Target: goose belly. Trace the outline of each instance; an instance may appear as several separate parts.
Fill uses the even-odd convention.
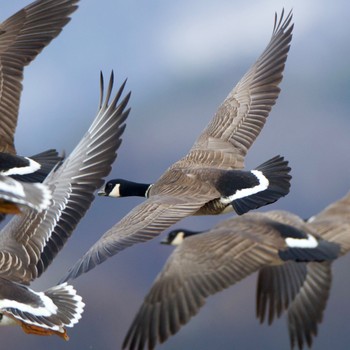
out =
[[[198,210],[194,215],[216,215],[228,213],[233,211],[233,207],[229,204],[225,204],[220,201],[220,199],[216,199],[207,203]]]

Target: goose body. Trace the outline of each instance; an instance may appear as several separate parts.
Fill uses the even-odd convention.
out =
[[[45,335],[57,334],[67,340],[65,328],[73,326],[81,317],[84,305],[80,296],[77,295],[73,287],[64,283],[42,292],[36,292],[28,287],[30,282],[39,277],[52,262],[90,206],[94,198],[94,192],[103,184],[103,178],[107,176],[116,157],[116,153],[121,143],[121,137],[125,128],[125,121],[130,110],[126,109],[130,94],[120,101],[125,82],[112,99],[113,75],[112,72],[105,99],[103,95],[104,91],[103,79],[101,74],[101,95],[98,113],[89,129],[75,148],[67,158],[46,177],[43,184],[51,190],[52,196],[52,204],[40,212],[29,209],[23,209],[22,215],[14,217],[0,232],[0,325],[19,324],[26,333]]]
[[[203,202],[192,215],[216,215],[226,213],[234,210],[237,214],[241,215],[252,209],[258,208],[269,203],[272,203],[289,192],[291,176],[289,174],[290,168],[282,156],[277,156],[262,164],[252,171],[234,170],[223,170],[210,167],[195,169],[188,167],[179,168],[176,164],[171,168],[154,184],[145,184],[119,179],[109,180],[106,184],[103,189],[97,193],[101,196],[116,197],[139,196],[149,198],[153,196],[168,194],[171,195],[172,189],[176,196],[190,197],[191,196],[203,196]]]
[[[262,213],[250,213],[221,222],[208,231],[200,232],[178,229],[170,232],[165,243],[177,246],[152,285],[130,327],[123,344],[123,348],[141,350],[145,348],[153,349],[158,342],[163,342],[173,335],[195,315],[204,304],[207,297],[233,285],[252,273],[259,271],[257,291],[257,316],[262,323],[267,317],[269,324],[286,309],[289,333],[292,349],[296,344],[301,350],[306,344],[310,347],[322,318],[331,287],[331,261],[348,251],[350,247],[350,192],[345,197],[334,203],[306,222],[296,215],[285,211],[273,211]]]
[[[68,273],[64,280],[68,280],[88,271],[111,256],[136,243],[144,242],[153,238],[176,222],[190,215],[220,214],[233,209],[240,214],[275,201],[289,192],[290,179],[288,163],[280,156],[275,157],[250,172],[243,170],[246,153],[260,132],[279,94],[279,85],[289,50],[293,27],[291,12],[285,19],[283,11],[280,18],[276,18],[271,40],[262,54],[226,98],[207,127],[198,138],[188,154],[170,167],[153,185],[133,183],[129,181],[107,183],[100,195],[140,195],[148,197],[146,201],[136,207],[102,236]]]

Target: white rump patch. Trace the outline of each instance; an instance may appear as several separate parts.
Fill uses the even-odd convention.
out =
[[[12,194],[15,196],[21,197],[23,198],[25,197],[25,193],[23,187],[21,183],[17,181],[10,178],[7,178],[3,180],[5,181],[0,181],[0,191],[8,192],[9,194],[8,198],[3,197],[5,198],[3,199],[7,199],[11,200],[10,194]]]
[[[29,158],[25,157],[25,159],[27,159],[29,163],[29,165],[25,167],[18,167],[20,168],[15,167],[7,170],[7,171],[0,173],[3,175],[9,176],[12,175],[23,175],[31,173],[33,173],[41,168],[41,165],[37,162]]]
[[[35,325],[43,328],[50,329],[58,331],[63,332],[63,328],[57,325],[49,326],[43,323],[39,323],[26,318],[22,318],[21,316],[17,315],[12,315],[11,312],[6,310],[8,308],[14,308],[24,312],[26,312],[36,316],[46,317],[50,317],[52,315],[56,314],[58,309],[57,307],[50,298],[46,296],[42,291],[38,293],[28,288],[28,293],[32,293],[38,296],[41,300],[44,305],[40,307],[36,307],[13,300],[6,299],[0,300],[0,309],[10,314],[15,318],[20,320],[28,324]]]
[[[315,248],[318,246],[318,242],[315,237],[309,234],[307,234],[307,238],[302,239],[290,238],[290,237],[285,239],[287,245],[291,248]]]
[[[46,209],[51,203],[52,196],[51,192],[47,186],[43,184],[39,183],[22,183],[11,178],[7,177],[2,177],[0,180],[0,198],[19,204],[26,205],[39,211]],[[41,201],[39,203],[37,196]]]
[[[13,300],[6,299],[0,300],[0,309],[13,308],[26,312],[30,313],[36,316],[48,317],[52,315],[57,313],[57,307],[50,298],[46,296],[42,291],[38,293],[28,288],[28,293],[32,293],[38,296],[41,300],[44,305],[40,307],[36,307]]]
[[[259,184],[253,187],[239,190],[236,191],[236,193],[228,197],[223,197],[219,200],[224,204],[228,204],[235,200],[249,196],[263,191],[267,189],[269,185],[269,181],[261,171],[257,170],[252,170],[251,173],[255,175],[257,178],[259,182]]]

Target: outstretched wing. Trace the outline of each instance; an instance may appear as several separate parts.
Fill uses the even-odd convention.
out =
[[[109,102],[113,85],[113,75],[112,73],[105,101],[103,102],[103,82],[101,78],[101,93],[100,108],[96,117],[88,131],[63,164],[46,178],[44,182],[52,190],[53,204],[46,210],[38,214],[32,211],[27,211],[25,215],[13,219],[3,230],[0,237],[0,275],[5,277],[9,275],[13,281],[24,283],[28,282],[37,277],[44,271],[63,246],[80,220],[85,214],[94,198],[94,191],[102,186],[104,177],[108,175],[120,144],[129,110],[125,110],[129,99],[130,93],[119,103],[125,82],[121,87],[111,102]]]
[[[323,211],[311,218],[306,223],[315,230],[323,239],[339,244],[341,248],[341,254],[347,253],[350,249],[350,191],[344,197],[326,207]]]
[[[14,139],[14,135],[17,123],[20,96],[22,89],[23,72],[24,66],[28,65],[42,50],[46,46],[60,33],[62,29],[70,20],[69,16],[77,7],[78,0],[37,0],[22,9],[0,24],[0,136],[0,151],[15,153]]]
[[[193,202],[194,198],[180,197],[151,196],[151,198],[136,207],[115,225],[105,233],[69,271],[68,274],[59,282],[67,281],[87,272],[107,259],[134,244],[145,242],[155,237],[175,223],[186,217],[191,215],[196,212],[203,202]]]
[[[285,310],[287,313],[289,334],[292,349],[296,343],[301,350],[305,343],[311,348],[313,338],[317,333],[318,325],[322,320],[324,310],[326,306],[330,291],[332,279],[331,268],[331,262],[325,262],[321,263],[317,262],[304,263],[288,262],[279,266],[266,266],[259,271],[257,290],[257,316],[262,323],[267,315],[269,325],[272,323],[275,317],[280,317]]]
[[[185,160],[195,166],[198,162],[201,166],[205,164],[226,169],[239,169],[244,167],[244,159],[248,150],[264,126],[266,119],[280,92],[279,84],[282,80],[284,68],[292,37],[293,24],[291,24],[292,16],[291,11],[284,21],[284,10],[279,19],[276,14],[274,28],[271,40],[262,54],[256,62],[248,71],[230,93],[219,108],[212,120],[196,141]]]
[[[278,249],[284,247],[284,242],[278,234],[274,234],[271,225],[250,225],[248,221],[242,220],[239,216],[238,220],[232,221],[232,227],[225,226],[221,228],[218,226],[210,231],[186,238],[180,246],[175,249],[161,272],[157,277],[139,310],[128,332],[123,344],[123,348],[140,350],[144,348],[153,349],[159,341],[161,343],[174,334],[195,315],[204,304],[206,298],[236,283],[257,270],[261,267],[270,264],[277,259]],[[238,222],[243,222],[244,229]]]

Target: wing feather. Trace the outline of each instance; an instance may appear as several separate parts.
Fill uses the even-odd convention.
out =
[[[186,238],[182,244],[174,250],[163,269],[157,277],[132,323],[123,344],[123,348],[133,349],[154,348],[157,342],[163,342],[170,336],[175,333],[195,315],[204,304],[207,297],[229,287],[264,266],[276,260],[278,247],[283,245],[282,240],[278,240],[275,233],[271,233],[270,225],[257,225],[254,235],[244,235],[241,225],[233,225],[231,229],[215,227],[212,231]],[[261,234],[267,236],[267,243],[253,239]]]
[[[248,71],[230,93],[219,108],[213,119],[199,137],[184,160],[193,164],[199,163],[203,167],[203,162],[214,166],[226,169],[239,169],[244,167],[244,158],[248,150],[262,129],[270,112],[278,97],[280,90],[278,86],[282,79],[284,68],[292,37],[293,24],[291,24],[292,16],[291,11],[284,20],[284,12],[282,12],[279,21],[276,15],[272,37],[267,47],[257,61]]]
[[[109,104],[107,100],[102,104],[94,121],[88,131],[66,160],[45,179],[44,183],[52,190],[53,202],[49,208],[39,213],[27,210],[25,215],[13,219],[1,232],[0,239],[2,244],[0,252],[4,256],[10,254],[19,258],[22,262],[19,269],[11,271],[4,271],[0,268],[1,275],[11,274],[11,279],[23,283],[28,283],[33,279],[40,276],[63,246],[80,220],[85,214],[94,198],[94,191],[103,185],[103,178],[109,174],[112,164],[116,157],[116,152],[121,142],[121,137],[125,128],[125,121],[130,110],[125,110],[130,93],[119,103],[119,98],[124,87],[124,83],[115,97]],[[109,98],[113,84],[113,74],[112,72],[107,98]],[[2,259],[2,265],[7,264],[9,259]],[[101,87],[103,81],[101,75]]]
[[[14,140],[14,135],[17,123],[20,96],[22,89],[23,72],[24,66],[28,65],[42,50],[46,46],[62,31],[62,29],[70,20],[69,16],[77,7],[78,0],[37,0],[19,11],[0,24],[0,123],[1,127],[0,132],[0,150],[8,152],[15,153]]]

